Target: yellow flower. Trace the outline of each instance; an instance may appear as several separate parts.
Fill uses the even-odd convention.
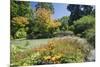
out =
[[[54,61],[56,60],[56,57],[52,57],[51,60]]]
[[[51,56],[45,56],[44,59],[47,60],[51,59]]]
[[[61,55],[59,55],[55,57],[58,59],[61,58]]]

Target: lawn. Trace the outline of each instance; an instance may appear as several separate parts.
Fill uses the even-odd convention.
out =
[[[49,41],[55,38],[50,38],[48,39],[35,39],[29,40],[21,39],[11,40],[11,45],[19,45],[17,46],[21,45],[19,46],[25,46],[25,45],[29,48],[36,48],[40,46],[41,45],[47,44],[48,42]]]

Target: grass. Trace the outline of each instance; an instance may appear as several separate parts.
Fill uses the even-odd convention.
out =
[[[28,48],[36,48],[40,46],[42,43],[42,45],[47,44],[49,40],[52,40],[50,39],[34,39],[32,40],[11,40],[11,45],[14,45],[23,46],[27,45]]]
[[[58,38],[55,37],[55,38],[42,39],[34,39],[30,40],[22,39],[11,40],[10,44],[11,42],[11,45],[15,45],[22,46],[22,47],[26,45],[28,46],[25,48],[36,48],[42,46],[40,45],[44,45],[48,43],[48,41],[50,41],[56,39],[60,39]]]

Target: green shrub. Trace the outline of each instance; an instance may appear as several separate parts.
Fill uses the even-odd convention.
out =
[[[84,32],[84,36],[95,49],[95,29],[89,29]]]
[[[76,21],[74,21],[74,32],[77,34],[81,34],[88,29],[96,27],[95,26],[95,18],[92,16],[83,16],[83,17]]]
[[[15,37],[17,39],[22,38],[26,38],[27,34],[24,28],[21,28],[16,32]]]
[[[74,27],[75,29],[74,25],[70,25],[72,26],[69,26],[69,30],[74,31]]]

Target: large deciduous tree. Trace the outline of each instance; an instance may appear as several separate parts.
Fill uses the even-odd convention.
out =
[[[60,23],[52,19],[51,15],[52,17],[52,15],[50,11],[44,8],[38,8],[38,10],[36,12],[35,23],[35,27],[38,27],[38,31],[41,32],[48,32],[50,28],[56,28],[61,25],[60,24]]]
[[[49,37],[49,34],[51,38],[51,34],[52,35],[54,30],[58,28],[60,26],[60,22],[58,22],[58,21],[53,19],[52,16],[51,11],[44,8],[38,8],[35,13],[34,22],[32,29],[32,30],[34,33],[35,34],[38,36],[41,36],[38,38],[43,37],[41,38]]]
[[[20,1],[11,0],[11,20],[12,18],[12,17],[21,16],[23,16],[28,17],[30,12],[30,2]]]
[[[92,28],[95,29],[95,18],[93,16],[87,15],[89,16],[85,16],[76,21],[74,21],[74,30],[75,34],[84,34],[85,31]]]
[[[52,3],[39,2],[39,4],[38,2],[35,6],[37,11],[38,8],[44,8],[50,11],[51,11],[52,15],[54,12],[54,8],[52,4]]]
[[[72,25],[74,20],[75,22],[78,18],[79,19],[84,16],[89,15],[94,15],[95,13],[94,12],[95,10],[93,6],[89,5],[73,5],[71,4],[67,6],[67,8],[71,13],[69,19],[69,25]]]
[[[68,21],[69,17],[67,16],[63,16],[63,17],[58,19],[59,22],[61,22],[60,30],[64,31],[68,30]]]

